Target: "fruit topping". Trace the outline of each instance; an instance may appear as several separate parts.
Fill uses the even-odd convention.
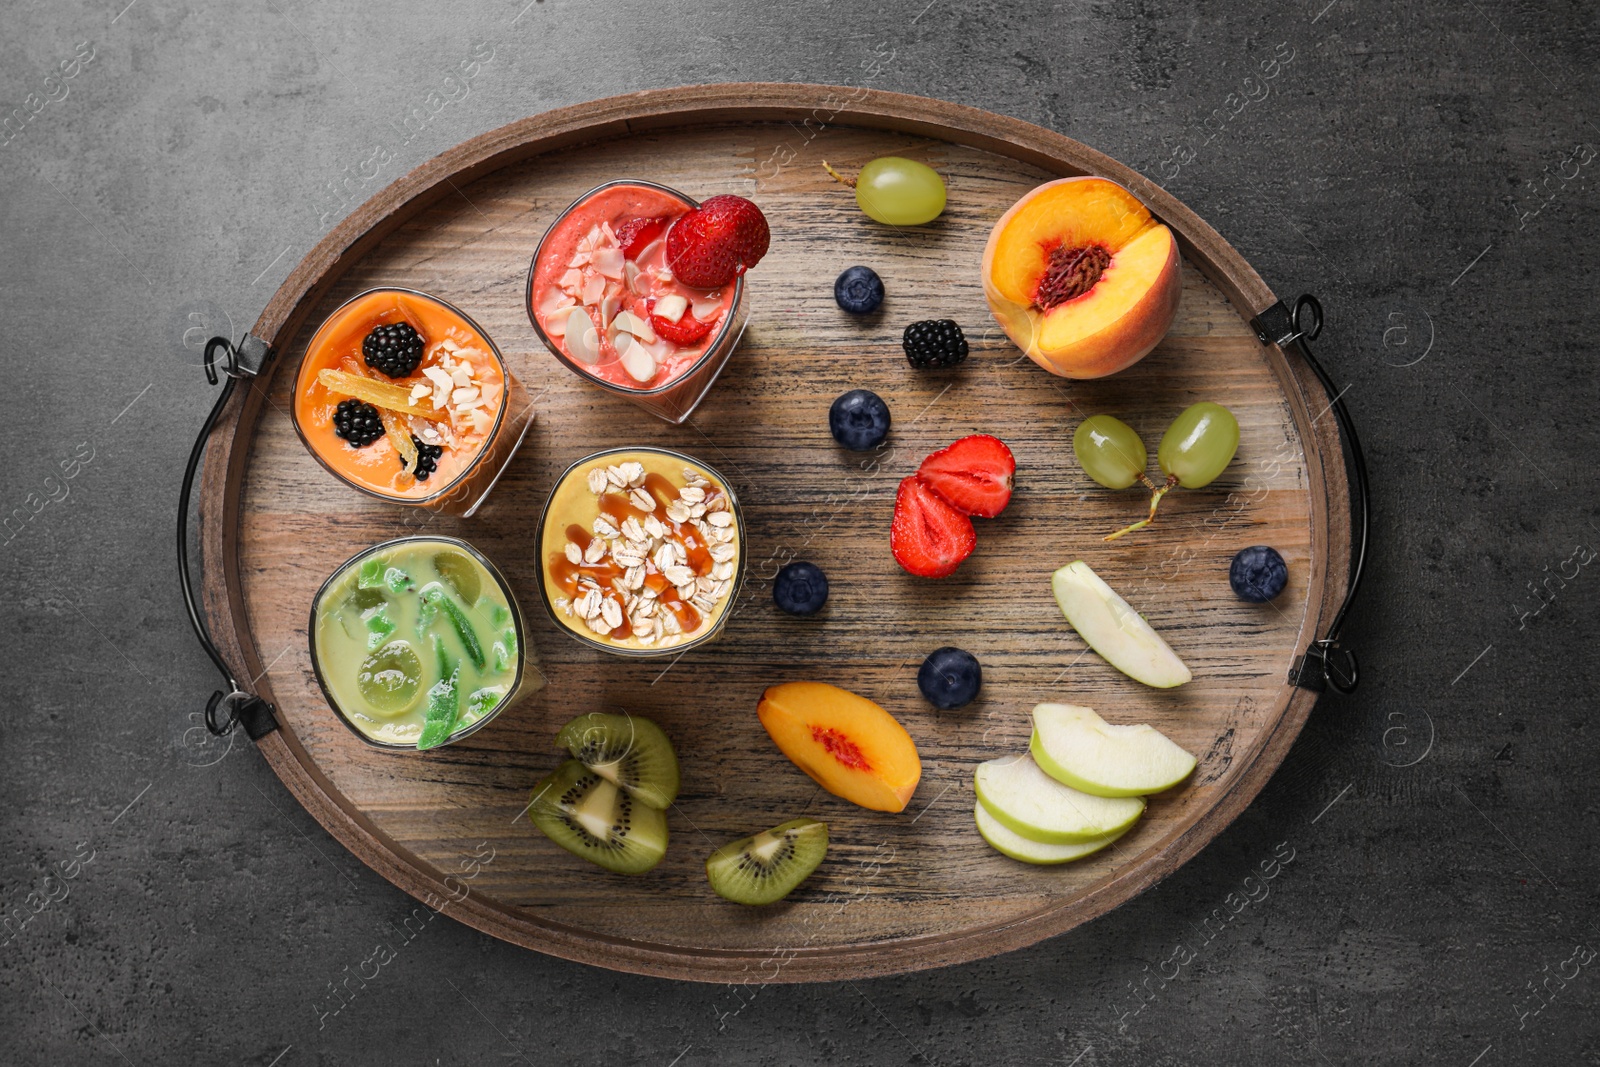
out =
[[[854,186],[858,205],[865,214],[877,221],[894,226],[920,225],[932,221],[942,213],[946,204],[946,187],[938,173],[924,164],[903,157],[888,156],[875,159],[866,164],[854,179],[843,177],[824,161],[823,166],[837,181]]]
[[[402,321],[378,326],[366,335],[362,343],[363,358],[366,365],[393,379],[406,377],[415,372],[422,360],[424,349],[424,339],[410,323]]]
[[[1072,705],[1046,703],[1033,708],[1033,731],[1030,750],[1036,764],[1053,778],[1080,791],[1102,797],[1145,796],[1163,791],[1182,781],[1194,770],[1197,760],[1149,724],[1110,725],[1091,709]]]
[[[834,295],[839,308],[854,314],[865,314],[876,310],[883,301],[885,292],[882,280],[872,269],[864,266],[854,266],[847,269],[838,276],[834,285]]]
[[[409,436],[416,453],[415,466],[412,472],[415,478],[420,481],[426,481],[437,469],[437,464],[443,453],[443,447],[439,445],[431,445],[424,442],[414,434]]]
[[[941,578],[953,573],[975,548],[976,540],[971,520],[937,494],[916,474],[903,479],[898,488],[891,531],[891,549],[896,560],[908,573],[929,578]]]
[[[908,324],[903,333],[902,346],[912,368],[945,368],[954,366],[965,360],[969,352],[969,347],[960,326],[952,319],[918,321]]]
[[[804,561],[794,561],[782,568],[774,579],[772,593],[775,604],[782,610],[795,615],[808,615],[816,613],[826,603],[829,593],[829,584],[825,573],[814,564]]]
[[[566,850],[616,873],[641,874],[655,867],[664,856],[669,836],[664,813],[641,802],[609,780],[575,759],[568,759],[558,770],[535,785],[528,809],[529,818],[540,831]]]
[[[830,405],[829,426],[831,434],[840,445],[852,451],[868,451],[880,444],[888,434],[891,424],[889,407],[876,393],[863,389],[855,389],[842,394]]]
[[[1012,494],[1016,464],[1014,456],[1005,444],[993,436],[980,434],[962,438],[925,458],[918,471],[919,477],[942,498],[958,510],[968,515],[989,518],[999,515],[1008,504]]]
[[[1191,681],[1191,672],[1142,615],[1137,612],[1083,561],[1077,561],[1058,570],[1052,577],[1052,591],[1068,622],[1090,646],[1115,668],[1132,678],[1152,687],[1173,688]]]
[[[680,784],[680,768],[674,749],[663,730],[651,720],[626,714],[596,713],[582,715],[568,723],[557,736],[557,742],[591,771],[621,788],[648,807],[660,810],[670,807],[677,796]]]
[[[926,699],[937,708],[947,710],[958,709],[970,703],[981,689],[982,675],[980,663],[971,653],[952,646],[938,648],[926,658],[918,671],[917,680],[919,688]]]
[[[616,243],[627,260],[636,260],[641,252],[653,241],[662,234],[670,220],[666,217],[639,217],[630,219],[615,228]]]
[[[1283,590],[1287,581],[1287,566],[1281,555],[1273,548],[1266,546],[1252,546],[1239,551],[1232,560],[1229,570],[1230,585],[1237,596],[1247,601],[1260,603],[1272,600]]]
[[[678,218],[666,235],[666,262],[675,277],[684,284],[695,288],[714,289],[726,285],[758,263],[768,251],[770,236],[768,224],[758,206],[743,197],[726,194],[709,198],[697,208]]]
[[[693,344],[704,338],[712,329],[714,323],[698,321],[687,308],[680,310],[677,319],[671,319],[652,311],[650,318],[650,326],[657,335],[676,344],[685,345]]]
[[[1087,474],[1098,483],[1112,489],[1126,488],[1138,480],[1152,493],[1148,516],[1103,538],[1108,542],[1152,524],[1161,499],[1174,487],[1203,488],[1221,474],[1235,456],[1239,441],[1238,422],[1229,410],[1215,403],[1201,402],[1186,408],[1168,427],[1158,448],[1158,464],[1166,478],[1164,485],[1153,484],[1144,471],[1149,456],[1140,436],[1129,426],[1111,416],[1097,415],[1084,420],[1073,434],[1074,453]]]
[[[977,767],[974,786],[981,805],[1002,825],[1026,839],[1049,844],[1085,843],[1124,831],[1138,819],[1146,807],[1144,799],[1137,797],[1102,798],[1076,790],[1047,775],[1028,754],[986,761]]]
[[[828,830],[825,823],[813,819],[801,818],[783,823],[769,830],[731,842],[717,849],[706,861],[707,877],[714,891],[732,902],[748,905],[765,905],[783,899],[817,868],[825,857],[828,849]]]
[[[435,409],[412,399],[412,391],[403,386],[379,381],[356,374],[330,369],[322,369],[317,374],[318,382],[332,392],[361,400],[373,406],[406,415],[447,423],[450,416],[450,408]]]
[[[384,428],[378,409],[372,405],[356,399],[344,399],[337,404],[333,417],[335,434],[348,442],[352,447],[361,448],[371,444],[384,434]]]
[[[372,709],[380,714],[397,715],[410,709],[415,702],[421,686],[422,668],[420,659],[411,645],[403,639],[389,642],[368,656],[359,666],[356,677],[359,692]]]
[[[760,721],[779,748],[797,766],[833,794],[872,810],[898,812],[904,810],[920,779],[921,764],[913,741],[902,725],[876,703],[842,688],[818,682],[790,682],[767,688],[757,709]]]
[[[1118,372],[1145,356],[1162,339],[1175,317],[1183,287],[1178,245],[1169,229],[1151,217],[1147,208],[1125,188],[1104,178],[1082,177],[1049,182],[1026,194],[994,225],[982,259],[982,278],[986,299],[995,318],[1014,343],[1046,371],[1073,378],[1095,378]]]

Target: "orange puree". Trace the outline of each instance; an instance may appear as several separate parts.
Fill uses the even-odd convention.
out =
[[[387,289],[362,294],[339,308],[316,332],[303,358],[295,385],[294,420],[303,439],[319,460],[335,474],[364,490],[398,500],[420,501],[439,496],[471,470],[502,417],[506,386],[502,364],[490,341],[466,317],[442,302],[418,293]],[[443,449],[435,470],[424,480],[407,471],[388,434],[359,449],[337,436],[332,421],[337,404],[348,397],[317,380],[322,369],[342,371],[415,392],[413,406],[438,413],[438,419],[396,414],[386,417],[386,423]],[[412,324],[425,342],[421,365],[410,375],[395,380],[364,364],[361,342],[374,327],[403,321]],[[453,374],[448,388],[434,378]]]

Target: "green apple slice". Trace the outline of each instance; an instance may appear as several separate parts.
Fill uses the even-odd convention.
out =
[[[1002,824],[1015,833],[1038,842],[1050,844],[1084,843],[1120,832],[1135,822],[1146,807],[1143,798],[1106,798],[1089,795],[1062,784],[1042,771],[1027,753],[1017,756],[996,759],[980,764],[976,772],[976,791],[979,801]]]
[[[1113,666],[1128,676],[1153,687],[1172,688],[1191,681],[1191,672],[1144,618],[1135,611],[1081,559],[1062,568],[1052,576],[1052,591],[1067,620],[1091,647]]]
[[[1041,865],[1060,864],[1083,858],[1104,848],[1123,836],[1131,826],[1102,837],[1079,843],[1063,844],[1050,844],[1035,841],[1017,834],[998,821],[981,802],[974,807],[975,820],[980,834],[987,843],[1007,857],[1024,862]]]
[[[1158,793],[1179,783],[1192,772],[1197,759],[1150,725],[1110,725],[1088,707],[1045,703],[1033,708],[1033,732],[1030,750],[1037,765],[1051,777],[1075,789],[1101,797],[1143,796]]]

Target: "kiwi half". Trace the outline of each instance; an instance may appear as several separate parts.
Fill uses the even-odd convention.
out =
[[[806,817],[783,823],[769,830],[731,842],[716,850],[706,862],[707,875],[713,890],[730,901],[748,905],[764,905],[783,899],[817,868],[825,856],[828,848],[828,830],[825,823]]]
[[[568,723],[557,736],[557,743],[567,748],[573,758],[601,777],[615,784],[649,807],[664,810],[672,804],[679,791],[680,779],[679,765],[672,744],[659,726],[647,719],[626,714],[596,713],[582,715]]]
[[[641,874],[655,867],[665,855],[668,837],[666,819],[661,811],[644,805],[609,780],[592,771],[576,760],[567,760],[556,771],[535,785],[528,815],[535,826],[557,844],[578,856],[621,874]]]

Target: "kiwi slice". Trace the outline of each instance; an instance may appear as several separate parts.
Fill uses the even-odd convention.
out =
[[[668,833],[665,817],[659,810],[644,805],[609,780],[592,771],[576,760],[569,760],[534,787],[528,815],[536,827],[557,844],[576,855],[620,874],[641,874],[655,867],[665,855]]]
[[[572,757],[603,778],[622,788],[648,807],[664,810],[672,804],[679,791],[680,771],[673,747],[661,728],[648,719],[625,714],[616,715],[596,712],[582,715],[568,723],[558,734],[557,743],[567,748]]]
[[[750,905],[764,905],[783,899],[813,872],[825,857],[828,846],[828,830],[825,823],[806,817],[783,823],[769,830],[731,842],[716,850],[706,862],[707,876],[714,891],[730,901]]]

